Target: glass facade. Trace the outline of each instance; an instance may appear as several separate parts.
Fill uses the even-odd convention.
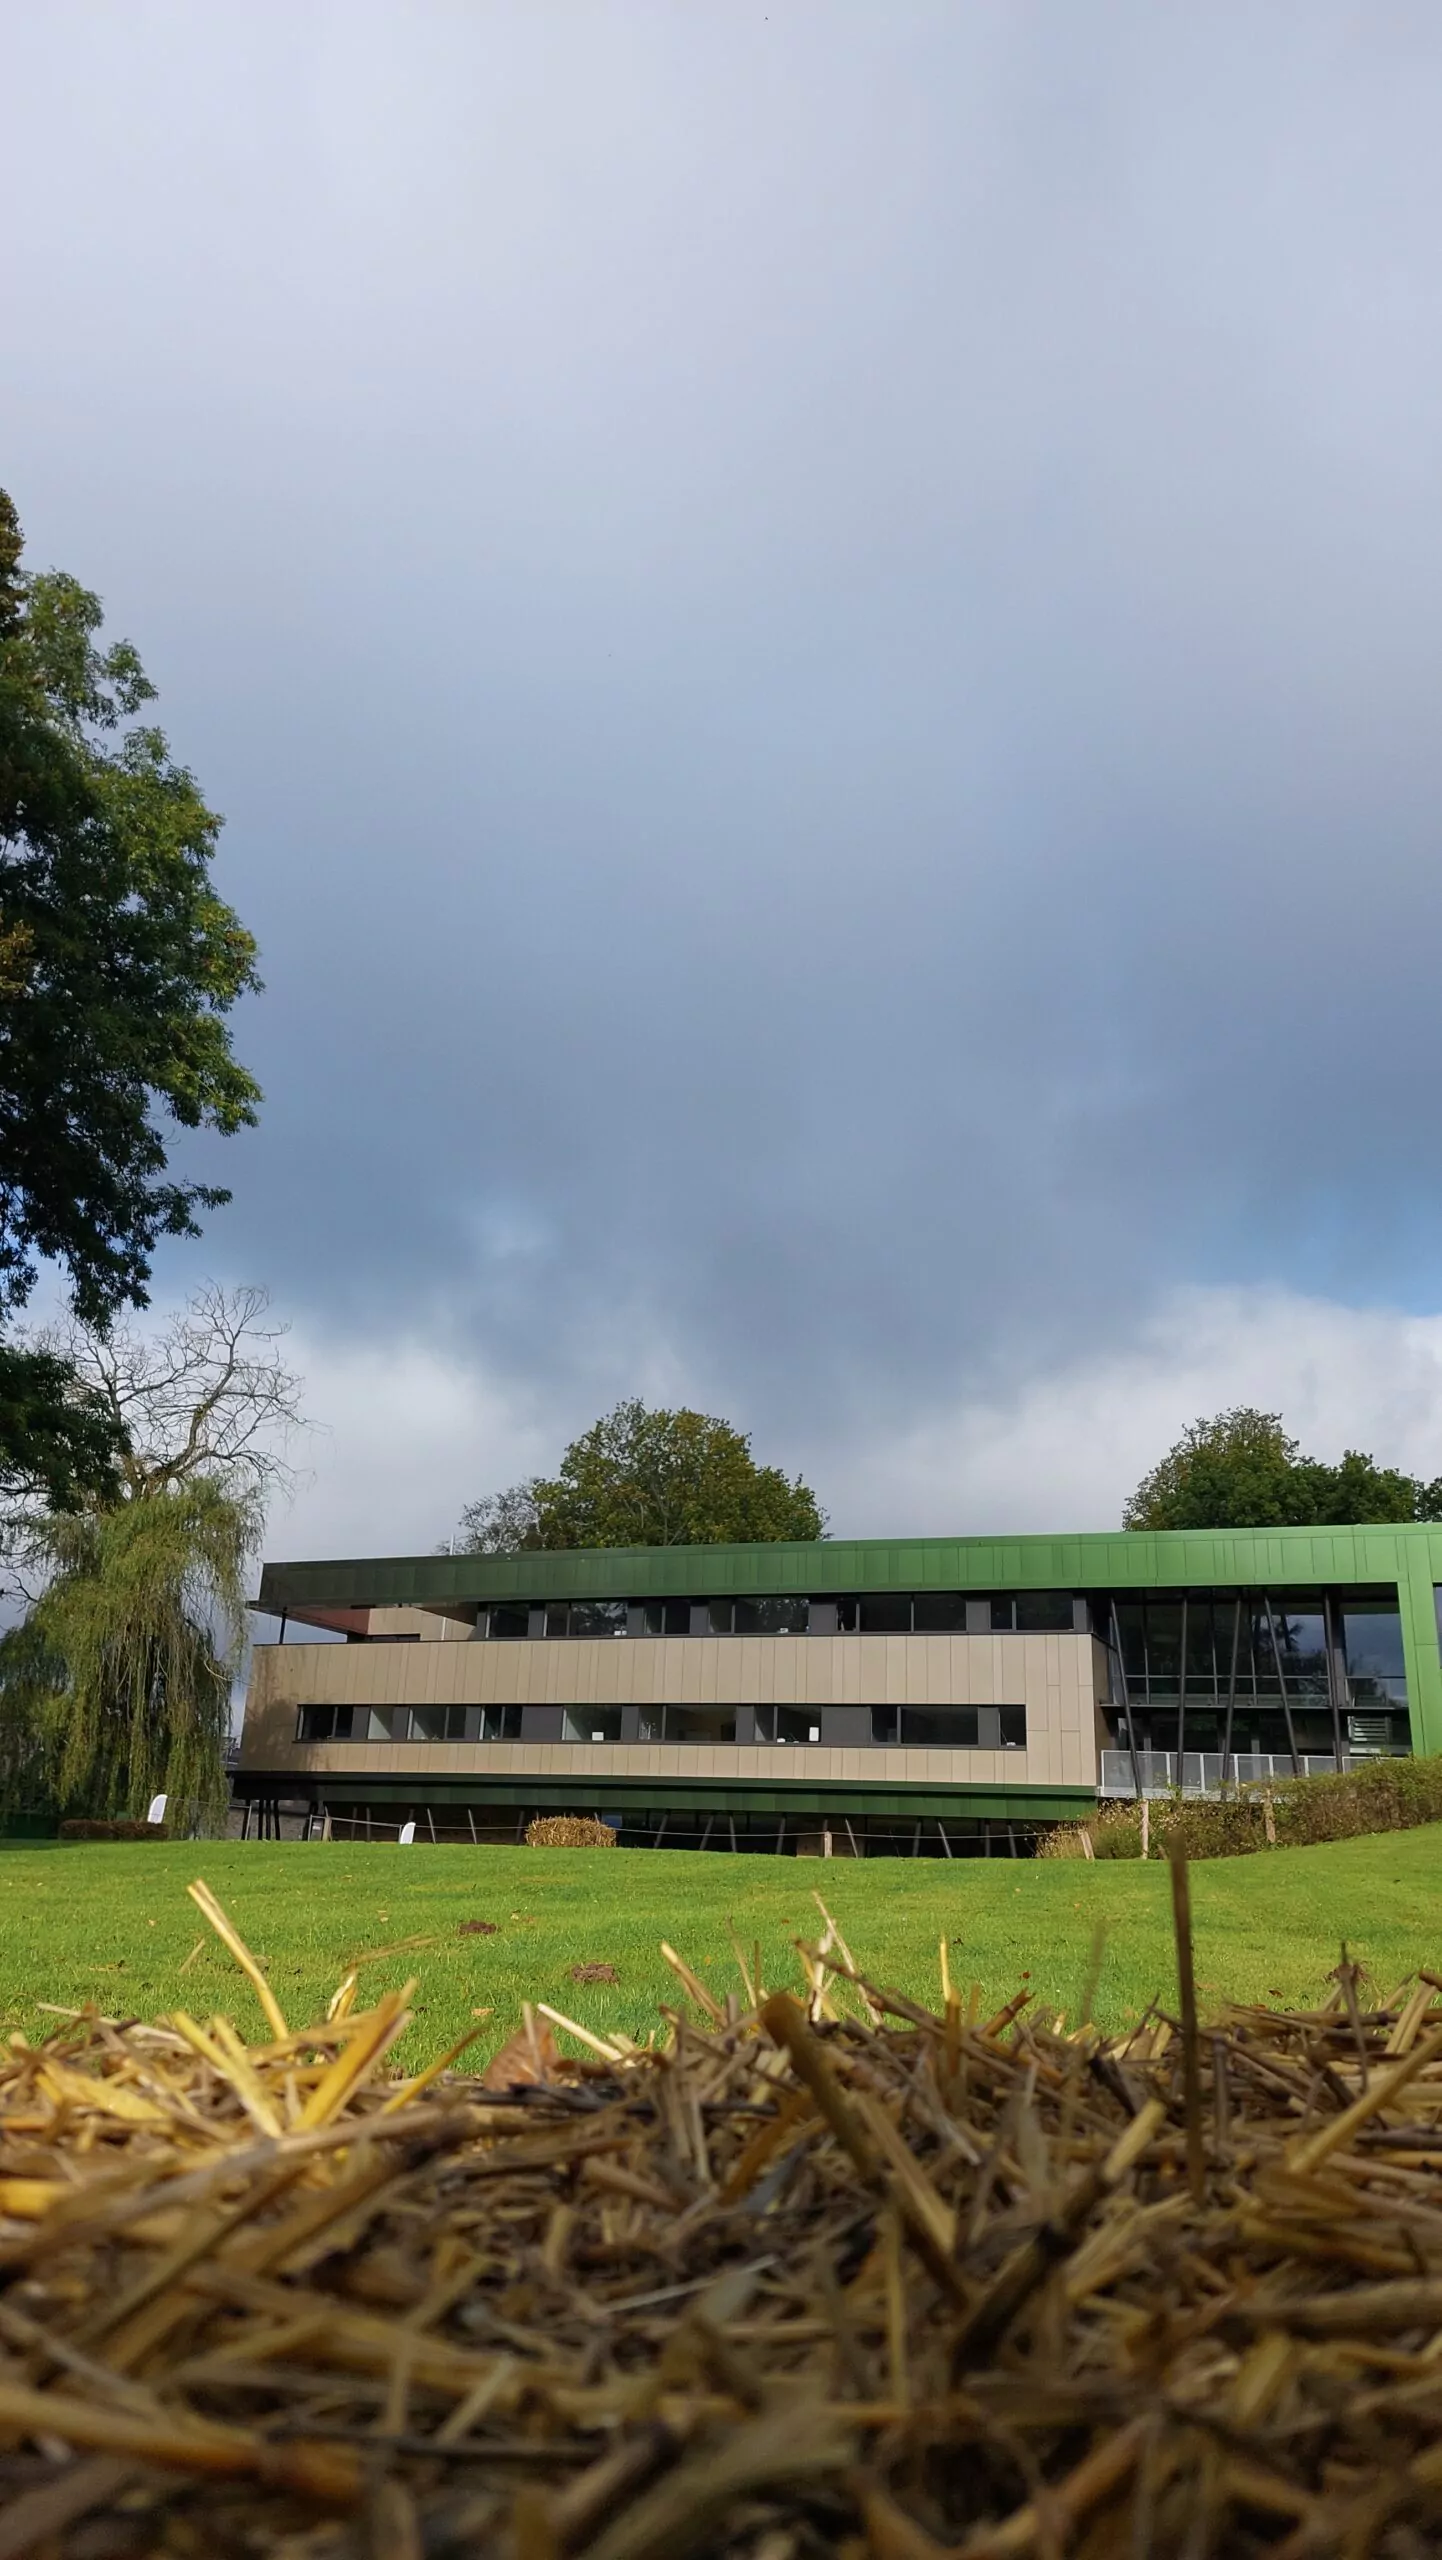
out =
[[[1093,1601],[1093,1619],[1110,1652],[1110,1720],[1114,1740],[1156,1752],[1219,1752],[1335,1760],[1405,1752],[1411,1747],[1401,1621],[1395,1593],[1370,1597],[1293,1588],[1289,1590],[1101,1596]]]

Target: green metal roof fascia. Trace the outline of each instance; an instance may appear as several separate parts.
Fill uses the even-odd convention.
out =
[[[269,1563],[262,1570],[258,1607],[275,1614],[303,1606],[455,1605],[508,1599],[685,1597],[926,1589],[1169,1588],[1183,1584],[1283,1588],[1300,1583],[1442,1583],[1442,1524],[1397,1524],[1360,1527],[1096,1533],[1049,1537],[835,1541],[605,1550],[543,1551],[517,1556],[457,1555]]]
[[[961,1786],[951,1789],[929,1785],[877,1787],[857,1783],[797,1785],[703,1781],[496,1778],[349,1778],[335,1773],[237,1772],[235,1792],[242,1801],[307,1798],[313,1802],[553,1805],[567,1809],[685,1810],[803,1814],[842,1811],[1044,1821],[1065,1820],[1096,1807],[1096,1790],[1083,1787]]]

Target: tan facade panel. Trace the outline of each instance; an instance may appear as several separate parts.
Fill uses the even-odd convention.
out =
[[[777,1779],[1095,1785],[1104,1727],[1098,1703],[1106,1677],[1106,1651],[1085,1634],[979,1634],[975,1635],[606,1638],[270,1645],[254,1649],[240,1768],[362,1774],[436,1771]],[[300,1744],[294,1736],[303,1706],[542,1705],[585,1708],[663,1703],[680,1706],[1025,1706],[1029,1741],[1024,1751],[635,1743]],[[420,1619],[428,1613],[393,1611],[386,1617]]]

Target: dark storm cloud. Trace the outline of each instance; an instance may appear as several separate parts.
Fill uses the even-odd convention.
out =
[[[21,7],[11,0],[5,466],[36,551],[93,580],[154,667],[172,734],[227,813],[226,884],[262,937],[268,991],[242,1035],[269,1091],[263,1133],[224,1154],[237,1197],[207,1250],[333,1327],[447,1326],[507,1373],[619,1392],[638,1345],[664,1341],[695,1390],[770,1424],[922,1407],[936,1386],[1115,1335],[1177,1278],[1260,1279],[1437,1304],[1441,427],[1442,29],[1431,7],[789,7]]]

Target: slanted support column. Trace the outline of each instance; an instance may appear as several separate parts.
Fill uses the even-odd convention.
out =
[[[1299,1774],[1300,1766],[1290,1700],[1282,1660],[1275,1618],[1270,1597],[1264,1593],[1263,1602],[1282,1703],[1289,1753],[1294,1774]]]

